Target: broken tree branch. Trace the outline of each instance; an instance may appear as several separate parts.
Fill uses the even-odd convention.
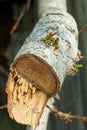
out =
[[[29,37],[25,40],[24,44],[19,51],[14,60],[11,66],[9,78],[7,84],[6,91],[8,95],[8,106],[7,104],[9,114],[11,118],[15,119],[17,122],[31,126],[37,130],[42,130],[40,129],[46,130],[48,117],[50,111],[45,107],[49,98],[57,94],[60,89],[66,76],[68,75],[72,75],[76,73],[74,68],[76,64],[80,59],[81,52],[78,49],[78,32],[77,25],[74,19],[71,15],[67,13],[66,0],[39,0],[38,3],[39,20],[33,30]],[[51,106],[51,101],[50,104]]]

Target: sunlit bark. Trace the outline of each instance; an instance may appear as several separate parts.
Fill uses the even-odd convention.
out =
[[[37,23],[29,37],[25,40],[24,44],[19,51],[15,58],[11,67],[11,69],[9,79],[7,84],[8,102],[8,109],[10,116],[20,123],[32,126],[33,127],[37,129],[35,130],[46,130],[48,118],[50,111],[49,109],[45,107],[45,106],[48,100],[48,102],[49,106],[53,107],[52,104],[55,101],[49,98],[57,93],[61,87],[64,80],[67,75],[72,75],[76,72],[75,68],[76,62],[80,60],[80,52],[78,49],[78,32],[77,25],[73,17],[69,14],[67,12],[66,0],[38,0],[38,9],[39,19]],[[35,91],[33,94],[29,92],[28,94],[28,91],[26,95],[31,94],[33,98],[33,101],[29,99],[25,100],[25,98],[19,98],[21,103],[21,99],[26,105],[17,105],[17,100],[16,98],[16,103],[14,103],[14,98],[15,94],[18,98],[19,97],[19,93],[18,92],[20,89],[17,83],[22,83],[21,87],[24,87],[24,85],[29,88],[33,89],[35,86]],[[42,94],[42,98],[40,100],[40,97],[35,94]],[[30,111],[26,109],[27,104],[30,109]],[[20,110],[20,114],[18,118],[17,113],[18,112],[19,112]],[[14,75],[16,75],[17,79],[15,81]],[[34,128],[27,127],[28,130],[29,130]],[[30,87],[29,83],[31,83],[33,87]],[[19,82],[20,77],[22,78],[21,82]],[[23,84],[26,82],[27,85]],[[37,105],[35,102],[37,101]],[[40,119],[40,123],[39,125],[39,121]],[[38,91],[39,88],[39,93]],[[11,94],[13,93],[14,95]]]

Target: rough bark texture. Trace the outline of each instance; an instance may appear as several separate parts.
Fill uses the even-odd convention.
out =
[[[67,75],[72,75],[75,71],[75,65],[78,60],[79,62],[79,58],[80,52],[78,49],[78,32],[76,23],[72,16],[70,14],[66,13],[66,1],[64,0],[58,1],[60,0],[56,0],[53,2],[50,0],[47,4],[45,1],[39,0],[39,3],[41,3],[39,11],[41,10],[40,19],[34,28],[34,29],[29,37],[25,40],[24,44],[17,54],[11,67],[11,72],[8,81],[7,85],[8,101],[8,109],[10,116],[20,123],[32,125],[30,126],[35,127],[39,124],[38,123],[41,115],[42,113],[41,121],[40,127],[37,127],[37,130],[41,129],[43,125],[43,130],[47,129],[46,128],[46,127],[48,116],[50,111],[45,109],[44,108],[46,103],[48,100],[48,96],[51,96],[55,94],[55,90],[57,92],[62,85],[62,84],[64,80]],[[17,72],[16,77],[20,76],[19,77],[23,78],[21,88],[23,88],[23,94],[29,85],[28,85],[30,82],[36,91],[33,95],[29,89],[29,92],[26,90],[27,92],[28,98],[26,102],[25,98],[26,96],[21,93],[20,88],[21,80],[18,85],[17,82],[18,79],[15,80],[13,75],[13,71]],[[17,96],[19,95],[21,94],[20,102],[24,102],[24,105],[23,104],[17,105],[18,100]],[[53,38],[55,43],[57,38],[57,46],[56,50],[54,45],[53,47]],[[51,33],[51,38],[47,39],[47,38]],[[30,59],[29,60],[30,55],[35,56]],[[54,90],[50,94],[48,93],[52,90]],[[14,102],[14,98],[16,98],[16,103]],[[18,112],[20,112],[19,117],[17,115]],[[32,95],[32,98],[29,97],[29,95]],[[37,100],[37,104],[34,105],[34,104]],[[38,112],[36,111],[37,106],[38,108]],[[24,86],[25,82],[28,84]],[[26,103],[28,106],[28,108],[25,105]],[[43,3],[45,3],[43,6],[43,9],[42,6]],[[12,84],[13,88],[12,90],[11,86]],[[44,112],[42,115],[43,109],[44,109]],[[46,73],[47,79],[45,76]],[[31,108],[30,111],[28,109]],[[38,115],[37,113],[39,113],[39,117]],[[23,120],[21,118],[22,116]],[[42,98],[39,97],[44,97]],[[43,98],[43,103],[42,101]],[[24,108],[24,113],[23,111]],[[27,114],[28,111],[28,116]],[[43,124],[44,121],[44,125]]]
[[[18,53],[16,57],[16,60],[20,55],[29,54],[33,54],[39,57],[40,57],[45,60],[48,64],[52,66],[52,67],[56,73],[60,81],[60,86],[61,86],[64,80],[65,76],[71,74],[71,70],[74,69],[74,64],[75,66],[76,61],[80,60],[79,59],[77,54],[79,53],[78,48],[78,33],[76,24],[72,16],[65,12],[66,13],[59,11],[58,12],[56,15],[55,13],[51,14],[46,14],[48,15],[44,17],[39,20],[30,36],[27,38],[24,44]],[[54,38],[59,38],[58,47],[58,49],[54,50],[54,46],[53,48],[52,43],[50,40],[48,44],[43,41],[43,39],[50,33],[55,33]],[[67,63],[68,61],[68,65]]]
[[[66,0],[58,0],[54,1],[50,0],[38,0],[38,14],[39,18],[40,18],[48,14],[49,13],[53,13],[51,14],[56,13],[60,10],[63,12],[63,11],[66,12],[67,10],[67,5]]]

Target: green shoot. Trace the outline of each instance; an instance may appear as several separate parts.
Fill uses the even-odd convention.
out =
[[[79,68],[82,68],[84,66],[81,64],[76,64],[75,67],[75,71],[78,72],[79,72]]]
[[[47,34],[47,35],[44,39],[43,37],[43,41],[47,44],[49,43],[48,40],[49,42],[50,40],[50,44],[54,47],[56,48],[54,49],[58,49],[58,44],[59,40],[58,36],[57,38],[52,37],[56,34],[54,33],[51,33]]]

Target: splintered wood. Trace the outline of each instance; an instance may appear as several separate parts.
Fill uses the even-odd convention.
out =
[[[42,91],[38,89],[34,86],[32,86],[32,84],[28,81],[22,77],[18,75],[17,71],[14,69],[13,68],[10,72],[9,78],[7,84],[6,91],[8,95],[8,102],[7,106],[9,114],[11,118],[16,120],[19,123],[32,126],[34,128],[35,128],[39,125],[39,121],[45,105],[47,103],[48,99],[47,95],[45,95]]]

